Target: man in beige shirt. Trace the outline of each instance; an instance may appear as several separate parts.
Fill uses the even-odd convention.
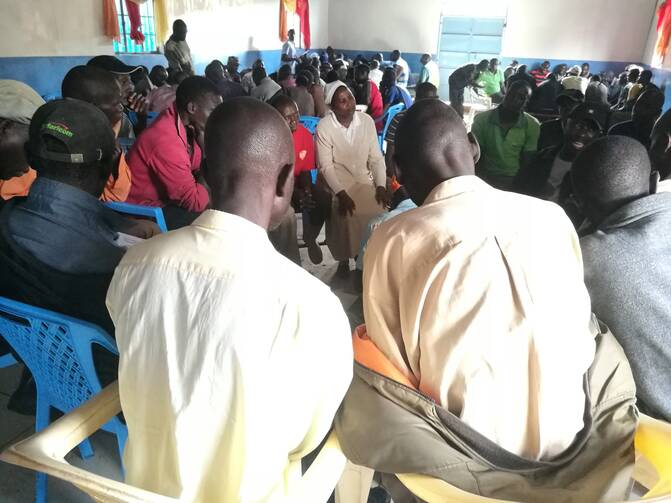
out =
[[[590,301],[584,284],[579,242],[571,223],[558,205],[494,189],[474,175],[473,149],[461,120],[452,108],[434,99],[417,102],[406,114],[397,131],[395,156],[399,177],[418,207],[382,224],[373,234],[364,258],[364,312],[369,336],[385,355],[415,386],[470,426],[511,453],[534,459],[549,459],[563,452],[582,428],[585,405],[583,378],[594,358],[595,342],[590,330]]]
[[[168,61],[170,70],[174,72],[182,71],[190,75],[194,74],[193,64],[190,49],[186,41],[187,29],[186,23],[180,19],[176,19],[173,24],[173,33],[165,45],[165,56]]]

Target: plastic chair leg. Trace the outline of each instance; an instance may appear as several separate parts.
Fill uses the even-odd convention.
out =
[[[89,439],[86,439],[80,443],[78,447],[79,449],[80,455],[83,460],[89,459],[94,456],[94,452],[92,446]]]
[[[48,426],[50,421],[50,407],[44,398],[40,396],[38,388],[37,404],[36,407],[36,431],[40,431]],[[37,473],[36,478],[36,488],[35,499],[36,503],[46,503],[47,487],[47,476],[43,473]]]

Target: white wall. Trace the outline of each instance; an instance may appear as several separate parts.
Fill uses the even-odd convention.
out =
[[[644,54],[651,21],[657,0],[414,0],[331,0],[329,8],[329,40],[333,47],[354,50],[390,50],[396,48],[409,52],[435,52],[438,44],[439,17],[441,10],[449,15],[500,16],[507,14],[508,23],[504,36],[502,52],[504,56],[527,58],[639,62]]]
[[[176,18],[182,18],[189,27],[188,41],[192,51],[199,60],[210,60],[223,54],[243,52],[244,51],[282,49],[278,34],[278,0],[168,0],[168,15],[170,24]],[[311,19],[312,47],[323,47],[327,45],[328,29],[328,0],[312,0],[310,4],[311,8]]]
[[[2,0],[2,12],[0,16],[0,57],[90,55],[113,53],[112,45],[109,39],[102,35],[102,2],[98,0]]]
[[[644,54],[651,21],[658,0],[509,0],[508,23],[503,42],[503,55],[530,58],[636,62],[640,62]]]
[[[435,53],[437,49],[439,30],[441,0],[331,0],[329,6],[329,44],[335,48],[347,50],[374,50],[389,51],[397,48],[404,52]]]
[[[111,41],[102,35],[102,0],[1,0],[2,12],[0,16],[0,57],[29,56],[84,56],[113,53]],[[206,60],[226,54],[256,49],[263,50],[281,49],[281,43],[278,36],[278,0],[167,0],[167,8],[170,23],[180,16],[190,25],[188,40],[193,52],[199,60]],[[325,47],[328,43],[328,0],[311,0],[311,27],[313,47]]]

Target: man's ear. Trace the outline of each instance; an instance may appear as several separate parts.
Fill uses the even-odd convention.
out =
[[[658,184],[660,180],[660,175],[658,171],[654,170],[653,170],[650,175],[650,194],[657,194]]]
[[[193,115],[196,111],[198,107],[196,103],[194,102],[190,102],[188,103],[187,104],[186,111],[191,115]]]
[[[276,197],[282,198],[287,197],[291,197],[293,190],[293,176],[294,168],[293,164],[287,164],[282,167],[278,175],[276,187]]]
[[[468,132],[468,137],[471,147],[472,154],[475,165],[479,162],[481,155],[481,150],[478,142],[472,132]]]

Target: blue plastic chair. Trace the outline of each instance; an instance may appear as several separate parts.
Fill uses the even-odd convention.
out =
[[[155,112],[147,112],[147,116],[146,125],[147,127],[151,125],[156,118],[158,117],[159,113]],[[129,119],[134,127],[138,125],[138,117],[137,113],[133,111],[129,111],[128,114]]]
[[[317,127],[320,121],[320,117],[306,116],[300,116],[299,121],[310,133],[314,135]]]
[[[1,356],[0,357],[0,369],[8,367],[13,365],[17,363],[16,359],[14,357],[11,353],[8,353]]]
[[[388,108],[386,113],[381,119],[385,124],[382,134],[378,136],[379,140],[380,148],[384,153],[384,139],[386,136],[387,132],[392,120],[399,112],[403,111],[405,107],[404,103],[399,103]]]
[[[60,97],[62,96],[58,93],[52,93],[48,94],[42,95],[42,97],[45,101],[46,102],[47,102],[62,98]]]
[[[8,299],[0,296],[0,333],[11,346],[31,372],[36,384],[37,396],[36,421],[36,432],[41,431],[49,425],[51,408],[67,413],[81,405],[102,389],[94,368],[92,353],[92,344],[98,344],[114,354],[118,354],[114,340],[97,326],[63,315]],[[121,460],[127,437],[127,427],[115,416],[101,428],[116,435]],[[45,474],[38,472],[36,484],[36,503],[46,502],[47,479]],[[88,438],[78,446],[84,460],[94,454]]]
[[[152,218],[154,219],[162,233],[168,232],[167,226],[163,214],[162,208],[158,207],[144,206],[118,202],[106,202],[106,206],[115,211],[121,213]]]

